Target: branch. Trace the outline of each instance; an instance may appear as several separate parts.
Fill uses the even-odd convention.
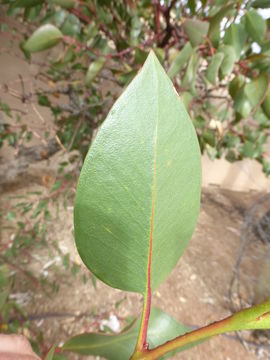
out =
[[[164,12],[164,15],[166,23],[165,35],[163,39],[158,43],[158,47],[159,47],[163,48],[168,42],[171,37],[173,28],[171,25],[170,20],[170,14],[171,10],[174,6],[177,0],[172,0],[170,4],[166,9]]]
[[[268,301],[262,304],[248,308],[237,313],[222,320],[180,336],[153,349],[145,351],[142,357],[138,357],[137,359],[144,360],[152,360],[157,359],[166,354],[174,350],[176,350],[206,339],[218,335],[228,332],[243,330],[264,329],[270,329],[270,299]]]

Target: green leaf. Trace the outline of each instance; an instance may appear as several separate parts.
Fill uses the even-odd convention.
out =
[[[266,95],[264,102],[263,100],[262,108],[265,114],[270,118],[270,92],[269,90],[267,95],[267,97]]]
[[[136,46],[135,53],[135,63],[138,64],[142,64],[144,63],[146,59],[148,54],[144,51],[137,47]]]
[[[194,19],[187,19],[184,21],[183,28],[184,32],[185,32],[189,39],[193,47],[194,47],[200,44],[205,38],[208,32],[209,28],[209,23],[205,21],[202,21]]]
[[[242,75],[238,75],[240,76],[235,76],[229,84],[229,88],[228,89],[231,96],[233,99],[236,96],[239,90],[245,83],[245,77]]]
[[[38,103],[39,105],[49,107],[51,103],[50,102],[47,95],[37,94],[38,99]]]
[[[158,47],[154,49],[154,52],[158,60],[161,64],[164,64],[166,54],[164,49],[159,47]]]
[[[168,71],[168,76],[172,79],[177,75],[187,62],[192,54],[192,48],[190,43],[188,41],[172,63]]]
[[[213,45],[217,48],[219,44],[220,36],[220,24],[222,20],[226,17],[231,10],[232,10],[233,6],[234,5],[230,4],[223,7],[213,16],[212,16],[210,20],[210,24],[209,28],[208,35]]]
[[[249,141],[245,141],[245,142],[242,147],[239,151],[244,157],[250,158],[254,158],[254,156],[255,150],[254,145],[253,143]]]
[[[193,97],[191,93],[189,92],[183,92],[181,95],[182,100],[184,105],[185,105],[186,110],[189,111],[190,105]]]
[[[196,0],[188,0],[188,1],[187,5],[190,10],[192,15],[195,15],[196,11]]]
[[[263,51],[259,54],[255,54],[252,56],[251,57],[252,62],[251,64],[254,69],[259,70],[259,72],[264,72],[270,74],[270,65],[269,67],[270,61],[270,48],[269,50]],[[269,45],[270,47],[270,42]]]
[[[49,24],[47,24],[38,28],[31,36],[26,42],[24,45],[24,49],[29,52],[39,52],[50,48],[54,46],[59,43],[63,36],[59,29],[53,25]]]
[[[43,3],[43,0],[17,0],[13,6],[15,7],[26,8],[36,6]]]
[[[136,70],[130,70],[130,71],[119,73],[121,74],[116,74],[115,77],[120,85],[125,86],[126,86],[132,81],[136,74],[137,73]]]
[[[250,5],[254,8],[270,8],[270,0],[256,0]]]
[[[13,221],[16,217],[16,213],[12,211],[9,211],[6,216],[6,220],[11,221]]]
[[[263,167],[263,172],[267,175],[265,176],[269,176],[270,174],[270,162],[265,159],[264,158],[262,163]]]
[[[142,23],[140,19],[141,18],[137,16],[133,16],[131,20],[130,40],[130,44],[131,46],[135,46],[139,44],[139,36],[142,30]]]
[[[66,357],[62,354],[58,353],[54,355],[53,360],[68,360],[67,357]]]
[[[192,94],[196,94],[195,84],[197,69],[199,65],[199,58],[198,54],[194,51],[189,61],[183,77],[182,84],[183,88],[188,88],[191,90]]]
[[[251,82],[247,83],[245,86],[245,92],[250,103],[253,107],[255,107],[260,104],[260,103],[263,99],[265,96],[268,86],[268,76],[265,74],[261,74],[256,78],[251,80]]]
[[[233,24],[235,23],[231,24],[229,28],[226,30],[223,42],[227,45],[230,45],[235,49],[236,59],[239,60],[242,49],[243,50],[246,39],[246,35],[244,25],[240,23],[238,24]]]
[[[50,0],[55,4],[61,6],[63,8],[68,9],[74,7],[74,6],[76,3],[76,1],[74,0]]]
[[[69,14],[65,20],[63,25],[61,28],[62,33],[65,35],[70,36],[79,35],[81,30],[81,25],[80,21],[75,15],[71,14]]]
[[[246,30],[249,36],[256,42],[261,43],[262,40],[266,31],[266,23],[264,19],[260,16],[256,10],[251,10],[246,12],[245,18]]]
[[[195,15],[196,11],[196,0],[188,0],[187,5],[190,10],[191,14],[194,15]]]
[[[42,5],[40,3],[40,5],[32,7],[28,7],[24,9],[24,21],[33,21],[39,16],[42,9]]]
[[[209,65],[207,69],[206,76],[206,77],[211,84],[216,85],[216,80],[218,73],[220,67],[224,58],[224,53],[222,52],[218,52],[214,54]]]
[[[8,104],[3,102],[0,99],[0,110],[4,112],[8,117],[12,118],[11,110]]]
[[[84,162],[77,188],[74,219],[76,244],[80,255],[87,267],[100,279],[111,286],[125,290],[144,293],[146,289],[149,259],[151,254],[152,289],[156,288],[173,269],[184,250],[194,230],[199,210],[201,177],[200,162],[200,151],[195,131],[183,104],[153,52],[151,52],[141,70],[113,107],[101,128]]]
[[[90,64],[86,75],[86,79],[85,81],[86,85],[89,85],[97,76],[100,73],[104,66],[106,62],[106,58],[104,57],[100,57],[99,59],[95,61]]]
[[[125,331],[117,335],[110,335],[90,333],[82,334],[74,337],[69,340],[63,345],[62,350],[69,351],[85,355],[92,355],[104,357],[109,360],[128,360],[134,351],[139,330],[140,321],[139,319]],[[151,349],[163,343],[187,332],[189,329],[175,320],[171,317],[159,309],[152,307],[150,316],[147,341]],[[171,352],[161,358],[164,359],[186,349],[186,347]],[[194,346],[198,344],[198,343],[191,345]]]
[[[234,100],[234,107],[235,111],[239,113],[243,118],[246,118],[250,113],[252,109],[252,106],[249,101],[245,93],[245,87],[243,86],[238,92],[235,97]]]
[[[233,47],[229,45],[224,45],[220,47],[220,51],[224,53],[224,58],[220,67],[220,72],[221,78],[223,78],[231,73],[233,69],[235,61],[236,61],[236,56],[235,51]]]
[[[43,360],[53,360],[54,356],[54,352],[55,352],[56,345],[53,345],[45,357],[45,359]]]
[[[202,136],[204,141],[212,147],[215,147],[216,141],[216,135],[214,130],[210,129],[205,129],[204,133],[203,131],[203,136]]]
[[[48,200],[46,199],[41,199],[33,212],[31,216],[31,218],[36,218],[41,212],[42,211],[47,208],[48,204]]]
[[[0,310],[1,310],[7,299],[9,294],[9,271],[7,267],[8,266],[2,265],[0,267]]]

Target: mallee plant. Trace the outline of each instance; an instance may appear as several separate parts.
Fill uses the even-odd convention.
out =
[[[83,262],[100,280],[115,288],[140,293],[145,298],[141,317],[119,335],[110,335],[94,333],[86,333],[73,337],[63,345],[62,350],[88,355],[99,355],[111,360],[142,359],[164,359],[195,345],[213,336],[227,332],[248,329],[270,329],[270,301],[241,311],[227,318],[197,330],[192,331],[179,323],[161,310],[156,308],[151,308],[151,294],[174,268],[193,233],[198,217],[200,204],[201,178],[200,150],[196,134],[190,119],[181,100],[154,53],[151,52],[141,70],[114,105],[102,126],[84,162],[77,189],[74,217],[76,245]]]

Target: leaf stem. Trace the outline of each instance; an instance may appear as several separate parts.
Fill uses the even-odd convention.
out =
[[[153,198],[152,212],[151,225],[150,241],[149,248],[148,266],[147,271],[147,284],[146,293],[144,297],[144,303],[142,316],[139,334],[134,354],[139,353],[141,353],[148,350],[147,337],[147,332],[149,319],[150,315],[151,305],[151,270],[152,250],[152,246],[153,224],[153,219],[154,207],[155,195],[154,193]]]
[[[142,352],[148,349],[147,338],[147,331],[150,314],[151,302],[151,288],[149,292],[148,290],[147,293],[144,299],[144,303],[142,317],[140,329],[138,338],[136,346],[135,352]]]
[[[199,342],[207,339],[213,336],[222,334],[226,332],[236,331],[240,330],[263,329],[270,328],[270,300],[262,304],[251,307],[234,314],[224,319],[201,328],[185,334],[167,342],[151,350],[147,350],[139,357],[136,359],[145,360],[155,360],[172,351],[180,348],[187,347],[195,342]]]
[[[149,246],[148,257],[147,272],[147,276],[146,289],[144,297],[144,303],[141,324],[138,338],[134,354],[135,356],[143,353],[148,350],[147,335],[148,324],[150,315],[151,305],[151,295],[152,291],[151,286],[151,275],[152,253],[152,245],[153,241],[154,221],[155,202],[156,192],[156,165],[157,143],[157,136],[156,137],[155,142],[155,147],[154,170],[153,186],[152,205],[150,226],[150,233]],[[157,123],[156,122],[156,136],[157,135]]]

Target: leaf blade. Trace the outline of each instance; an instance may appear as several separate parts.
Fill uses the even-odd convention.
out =
[[[208,32],[209,28],[209,23],[205,21],[202,21],[194,19],[187,19],[184,21],[183,28],[184,32],[185,32],[189,39],[191,43],[194,47],[200,44],[205,38]]]
[[[245,17],[246,25],[246,29],[248,34],[252,39],[260,44],[266,31],[266,23],[264,19],[260,16],[256,10],[249,10],[248,12],[247,10]]]
[[[218,53],[214,54],[209,65],[207,69],[206,76],[206,77],[211,84],[216,85],[216,80],[218,73],[220,67],[224,58],[224,53],[220,52],[216,52]]]
[[[261,101],[263,101],[266,92],[268,88],[268,84],[269,80],[267,75],[263,73],[261,73],[258,77],[253,79],[248,83],[245,86],[245,94],[246,94],[249,101],[253,107],[255,107],[259,105]]]
[[[85,81],[86,85],[89,85],[98,75],[102,70],[104,67],[106,62],[106,58],[104,57],[100,57],[100,58],[90,64],[87,71]]]
[[[152,255],[152,284],[153,289],[169,274],[182,253],[194,229],[198,214],[200,198],[200,152],[194,128],[190,121],[185,109],[166,74],[153,53],[148,58],[143,68],[113,107],[97,136],[87,156],[80,178],[77,191],[74,216],[76,245],[84,263],[97,277],[111,286],[144,294],[148,285],[149,256]],[[153,203],[153,188],[155,180],[157,185],[154,214],[155,220],[152,219]],[[153,253],[150,252],[151,224],[153,222]],[[157,223],[165,220],[169,222],[165,227]],[[192,179],[191,187],[187,189],[188,179]],[[155,178],[155,157],[157,164],[157,173]],[[158,117],[160,125],[160,131],[157,125]],[[154,147],[157,140],[159,148]],[[166,194],[169,199],[166,206]],[[173,202],[174,197],[179,201]]]
[[[60,40],[61,40],[63,36],[61,32],[58,28],[51,24],[47,24],[38,28],[31,36],[26,42],[24,45],[24,49],[29,52],[38,52],[46,50],[58,44]]]
[[[232,23],[226,31],[224,37],[224,44],[229,45],[230,45],[234,48],[236,56],[236,59],[239,60],[242,49],[243,50],[246,39],[246,35],[245,30],[243,24],[239,23],[240,24],[236,24]]]
[[[168,71],[168,75],[171,79],[175,77],[175,75],[177,75],[187,62],[192,53],[192,48],[189,42],[187,42],[184,47],[180,52],[172,63]]]

